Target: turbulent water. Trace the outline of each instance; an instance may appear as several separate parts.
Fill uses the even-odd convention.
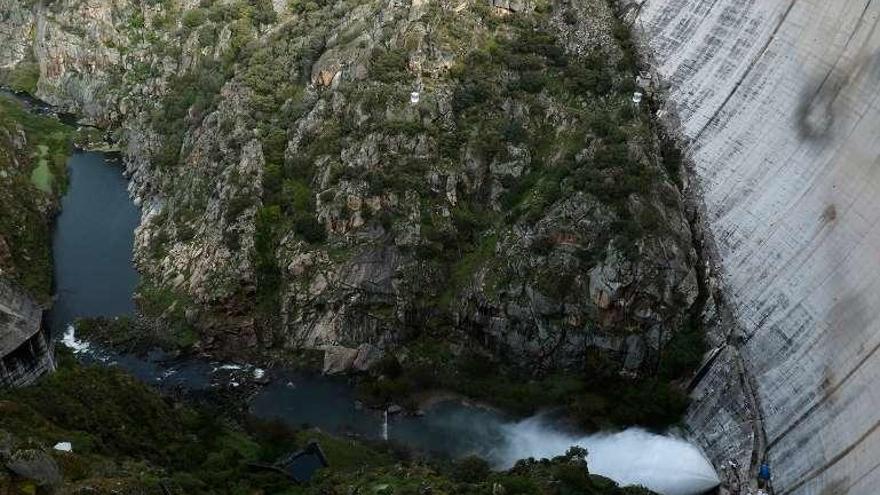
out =
[[[209,362],[193,358],[171,362],[110,353],[76,337],[74,325],[69,325],[60,342],[88,361],[120,366],[147,383],[197,390],[220,387],[238,387],[254,379],[270,378],[271,382],[256,393],[250,402],[250,411],[258,417],[278,419],[294,427],[315,426],[334,434],[352,434],[366,438],[390,440],[417,450],[453,457],[477,455],[489,460],[496,469],[507,469],[523,458],[547,458],[563,454],[573,445],[587,448],[589,471],[611,478],[622,485],[642,485],[664,495],[697,495],[713,488],[719,483],[716,473],[699,449],[682,439],[650,433],[636,428],[614,433],[579,435],[565,432],[552,420],[544,415],[514,422],[499,412],[455,401],[442,402],[427,410],[423,416],[391,415],[386,424],[382,413],[358,407],[351,387],[344,381],[323,376],[307,375],[288,370],[265,370],[251,366]]]
[[[714,469],[698,448],[682,439],[655,434],[634,427],[621,432],[578,436],[567,434],[557,430],[542,417],[536,417],[503,425],[504,437],[504,447],[494,453],[493,459],[500,467],[509,468],[519,459],[525,457],[544,458],[562,454],[573,445],[584,447],[588,452],[588,463],[590,471],[610,478],[622,485],[641,485],[664,495],[692,495],[705,492],[718,485],[719,479]]]

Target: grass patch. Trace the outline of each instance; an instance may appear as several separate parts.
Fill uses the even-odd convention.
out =
[[[13,90],[19,92],[23,92],[35,95],[40,75],[39,68],[39,64],[33,61],[22,61],[12,68],[0,71],[0,84],[7,86]]]
[[[30,178],[32,183],[40,190],[48,194],[52,194],[52,186],[54,177],[49,165],[49,161],[46,156],[48,153],[48,146],[44,145],[37,145],[37,155],[36,157],[37,165],[33,170]]]

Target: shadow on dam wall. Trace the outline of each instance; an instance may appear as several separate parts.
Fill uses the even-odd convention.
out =
[[[755,465],[766,459],[772,467],[775,494],[875,495],[880,484],[880,343],[880,28],[880,2],[865,0],[751,0],[644,0],[628,11],[659,80],[665,81],[663,98],[677,130],[688,144],[695,188],[699,191],[718,276],[718,290],[728,304],[717,313],[730,312],[729,325],[719,325],[728,344],[694,392],[694,402],[687,419],[692,434],[723,472],[740,465],[732,493],[744,493],[754,481]]]
[[[807,141],[812,141],[827,144],[833,139],[835,128],[835,115],[845,110],[840,100],[847,96],[852,85],[861,80],[874,85],[880,90],[880,51],[872,54],[863,56],[852,62],[846,63],[842,66],[835,66],[824,75],[815,78],[812,84],[802,94],[796,115],[797,128],[801,138]]]

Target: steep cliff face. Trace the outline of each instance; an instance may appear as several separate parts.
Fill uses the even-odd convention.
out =
[[[52,119],[31,115],[15,100],[5,94],[0,94],[0,386],[28,384],[53,366],[51,351],[41,331],[42,308],[50,301],[52,268],[50,249],[49,223],[65,181],[64,160],[70,141],[70,130]]]
[[[334,349],[350,355],[358,346],[395,347],[427,334],[462,344],[470,341],[537,369],[583,366],[591,348],[611,357],[612,367],[632,373],[656,370],[662,349],[685,324],[688,307],[696,300],[695,258],[680,196],[662,160],[648,116],[632,104],[633,56],[605,1],[584,1],[566,5],[541,2],[462,3],[353,1],[341,3],[161,2],[63,0],[32,7],[32,20],[17,22],[15,33],[33,33],[33,54],[40,69],[37,94],[94,122],[115,128],[126,153],[132,191],[145,208],[136,243],[136,260],[147,281],[140,292],[143,307],[181,326],[197,325],[205,348],[246,350],[267,347]],[[28,55],[12,49],[3,64],[15,69]]]
[[[41,303],[48,303],[51,293],[52,266],[49,222],[66,183],[65,159],[70,145],[71,129],[52,119],[31,114],[18,102],[6,94],[0,93],[0,277],[10,278]]]
[[[649,1],[631,5],[630,16],[652,52],[655,68],[668,84],[668,102],[686,138],[705,205],[706,221],[714,237],[723,276],[723,288],[740,328],[697,391],[698,400],[689,419],[696,436],[702,439],[719,464],[733,457],[748,466],[752,444],[759,456],[765,451],[773,469],[776,494],[875,493],[880,480],[876,459],[880,458],[880,413],[876,401],[876,385],[880,372],[878,327],[880,267],[877,262],[878,200],[880,144],[876,138],[880,121],[876,92],[880,78],[879,4],[868,1]],[[749,396],[751,381],[763,421],[764,440]]]

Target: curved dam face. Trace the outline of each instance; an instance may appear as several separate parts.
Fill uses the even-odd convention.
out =
[[[880,486],[880,287],[880,28],[880,2],[863,0],[649,0],[629,5],[628,17],[653,56],[654,69],[667,85],[667,105],[687,141],[720,265],[722,290],[739,328],[695,392],[696,401],[687,421],[719,467],[733,460],[746,465],[741,476],[754,476],[754,465],[766,456],[773,470],[773,483],[776,494],[870,494]]]

